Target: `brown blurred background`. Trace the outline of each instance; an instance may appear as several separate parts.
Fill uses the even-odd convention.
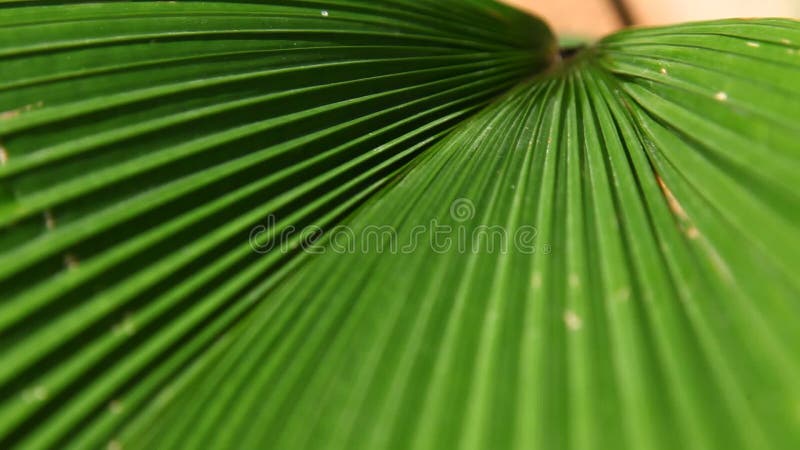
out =
[[[800,0],[615,0],[624,4],[629,13],[634,24],[643,25],[665,24],[686,21],[733,17],[800,17]],[[590,37],[603,35],[620,28],[623,25],[613,7],[614,0],[505,0],[506,2],[527,10],[545,19],[559,33]]]

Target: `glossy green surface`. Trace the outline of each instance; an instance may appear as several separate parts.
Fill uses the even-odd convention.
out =
[[[800,446],[800,280],[799,199],[800,152],[800,24],[790,20],[727,21],[618,32],[569,61],[554,62],[554,39],[541,22],[489,1],[150,2],[43,5],[20,2],[0,6],[0,431],[0,448],[119,448],[712,449],[788,449]],[[302,232],[287,239],[288,250],[254,251],[251,232],[273,218],[275,231],[313,226],[329,231],[309,250]],[[344,252],[334,226],[347,226],[357,248]]]

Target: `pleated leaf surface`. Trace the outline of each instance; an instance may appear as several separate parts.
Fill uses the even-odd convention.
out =
[[[277,252],[252,247],[251,232],[277,218],[271,233],[311,224],[326,228],[357,206],[455,125],[548,63],[555,42],[542,22],[492,1],[387,1],[149,2],[19,2],[0,4],[0,360],[0,447],[51,448],[106,446],[108,435],[153,401],[159,390],[204,354],[263,299],[266,290],[306,255],[295,249],[305,236],[294,233]]]
[[[384,2],[152,3],[26,6],[1,11],[0,93],[2,152],[0,355],[0,435],[5,448],[247,448],[792,449],[800,446],[799,195],[800,147],[800,26],[793,20],[724,21],[621,31],[565,61],[552,62],[552,40],[542,23],[488,2]],[[310,232],[295,233],[275,247],[274,235],[290,227]],[[254,230],[273,236],[253,247]]]

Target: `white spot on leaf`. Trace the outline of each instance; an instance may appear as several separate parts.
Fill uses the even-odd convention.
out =
[[[40,401],[47,399],[48,394],[47,392],[47,388],[43,386],[36,386],[33,390],[33,398]]]
[[[118,400],[112,400],[109,404],[109,410],[112,415],[117,415],[122,412],[123,408],[122,403]]]
[[[75,255],[70,253],[66,253],[63,258],[65,267],[70,270],[74,270],[78,268],[80,264],[79,261]]]
[[[563,319],[568,329],[572,331],[577,331],[581,329],[583,323],[581,318],[574,312],[569,310],[564,313]]]
[[[329,17],[329,12],[326,10],[322,10],[321,13],[322,16],[325,17]]]
[[[542,278],[541,273],[538,272],[534,272],[531,278],[531,287],[534,289],[540,289],[542,285]]]
[[[121,335],[130,336],[134,335],[136,332],[136,325],[131,314],[126,314],[122,321],[116,324],[112,328],[112,332],[117,336]]]
[[[49,395],[49,393],[46,387],[40,385],[23,391],[23,400],[27,403],[37,402],[41,402],[47,399]]]
[[[729,98],[728,97],[727,93],[723,92],[719,92],[715,94],[714,98],[719,101],[725,101]]]
[[[747,44],[746,45],[753,48],[759,48],[760,46],[761,45],[755,42],[747,42]]]
[[[46,229],[48,230],[52,230],[54,229],[56,225],[55,220],[50,209],[43,211],[43,215]]]

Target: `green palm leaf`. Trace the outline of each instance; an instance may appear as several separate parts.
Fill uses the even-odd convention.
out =
[[[800,445],[800,361],[798,200],[800,87],[800,26],[792,20],[725,21],[622,31],[562,62],[548,29],[537,20],[489,1],[379,1],[18,3],[0,8],[0,293],[0,441],[3,447],[38,448],[698,448],[789,449]]]

